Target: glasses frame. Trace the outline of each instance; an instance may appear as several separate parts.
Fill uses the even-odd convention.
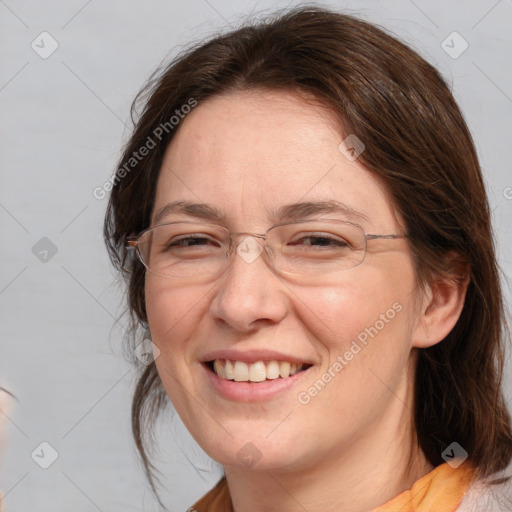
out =
[[[334,222],[342,224],[347,224],[358,228],[363,232],[365,241],[363,257],[360,262],[352,267],[344,268],[339,271],[349,270],[357,267],[362,264],[365,259],[367,251],[367,242],[376,239],[399,239],[408,238],[408,235],[404,233],[380,234],[367,234],[362,226],[358,224],[338,219],[322,218],[324,219],[303,219],[291,222],[284,222],[276,224],[267,229],[265,233],[241,232],[232,232],[225,227],[216,223],[186,220],[188,221],[175,221],[163,223],[145,229],[137,234],[126,237],[125,242],[125,248],[129,251],[134,251],[140,261],[148,272],[162,277],[171,278],[176,276],[165,275],[154,271],[149,268],[146,263],[140,249],[140,239],[146,234],[160,227],[175,224],[200,224],[212,226],[227,233],[229,242],[228,250],[226,254],[228,262],[225,269],[219,276],[224,274],[230,266],[236,245],[232,243],[234,238],[242,235],[251,236],[266,241],[269,232],[274,229],[282,226],[318,222]],[[269,249],[272,250],[272,246],[265,243],[264,248],[266,263],[274,271],[280,274],[300,275],[280,270],[274,266],[269,256]]]

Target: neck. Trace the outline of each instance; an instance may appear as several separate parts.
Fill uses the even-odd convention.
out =
[[[405,397],[404,401],[395,398],[391,400],[385,417],[358,434],[358,438],[340,447],[334,448],[319,463],[298,469],[284,471],[277,468],[261,470],[225,467],[234,512],[260,512],[264,510],[278,510],[282,512],[294,512],[301,510],[312,512],[368,512],[390,500],[402,492],[411,488],[414,482],[433,469],[417,445],[412,422],[413,402],[410,389],[404,382],[400,395]]]

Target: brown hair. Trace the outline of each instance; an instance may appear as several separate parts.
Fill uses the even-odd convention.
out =
[[[120,169],[155,133],[157,127],[168,124],[156,147],[120,178],[112,190],[103,232],[112,261],[127,281],[128,305],[132,320],[132,343],[136,343],[137,326],[147,321],[144,296],[145,269],[135,258],[129,258],[124,239],[149,227],[157,180],[166,148],[176,131],[167,123],[173,114],[192,99],[200,103],[218,94],[254,89],[282,90],[313,96],[335,112],[347,135],[354,134],[367,146],[358,159],[386,182],[396,208],[404,220],[416,268],[418,283],[423,286],[434,278],[462,279],[452,256],[470,268],[470,278],[463,310],[456,326],[442,342],[419,351],[415,385],[415,424],[419,445],[432,465],[444,463],[440,453],[455,440],[467,451],[479,477],[486,477],[506,468],[512,457],[512,439],[510,417],[505,406],[501,384],[506,339],[504,312],[486,192],[471,135],[449,89],[437,71],[411,49],[372,24],[318,7],[304,6],[215,37],[186,51],[151,79],[135,100],[131,111],[135,126],[120,163]],[[150,430],[168,401],[154,363],[142,370],[133,398],[132,411],[133,434],[152,488],[154,475],[143,433]],[[141,102],[144,106],[140,115],[136,113]]]

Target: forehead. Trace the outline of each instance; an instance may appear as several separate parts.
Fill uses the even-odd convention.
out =
[[[225,212],[227,222],[265,227],[270,219],[270,212],[274,212],[283,205],[307,201],[338,201],[368,218],[367,227],[394,225],[393,209],[384,183],[357,160],[351,161],[338,149],[345,137],[339,122],[330,110],[287,92],[251,91],[213,97],[198,105],[181,123],[165,154],[157,186],[154,213],[158,213],[168,203],[180,200],[213,205]]]

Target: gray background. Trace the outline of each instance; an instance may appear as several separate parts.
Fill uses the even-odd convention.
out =
[[[75,512],[102,511],[158,510],[138,465],[130,431],[130,402],[135,376],[121,352],[122,326],[122,291],[117,286],[103,246],[101,230],[106,201],[93,198],[93,189],[103,184],[113,172],[123,143],[129,133],[128,110],[134,95],[155,67],[191,41],[240,22],[253,12],[285,7],[294,2],[206,0],[174,1],[59,1],[0,0],[0,179],[0,384],[13,391],[20,401],[13,404],[6,423],[7,442],[0,466],[0,482],[8,512],[71,510]],[[324,3],[383,25],[413,46],[447,77],[475,138],[487,182],[498,239],[500,261],[507,276],[512,276],[512,189],[511,160],[512,77],[509,65],[512,51],[512,2],[508,0],[450,1],[397,0],[393,1],[341,1]],[[160,466],[168,492],[162,494],[169,511],[184,511],[216,482],[220,471],[192,441],[179,420],[168,417],[162,431]],[[41,469],[30,456],[43,440],[49,443],[60,455],[50,469]],[[443,48],[441,43],[455,30],[470,44],[465,52],[453,59]],[[39,44],[45,30],[59,43],[56,51],[45,60],[31,48],[32,40]],[[452,53],[462,50],[461,39],[447,39]],[[512,405],[512,385],[507,376],[507,398]],[[510,298],[510,279],[504,285]],[[50,48],[50,39],[45,39],[45,52]]]

